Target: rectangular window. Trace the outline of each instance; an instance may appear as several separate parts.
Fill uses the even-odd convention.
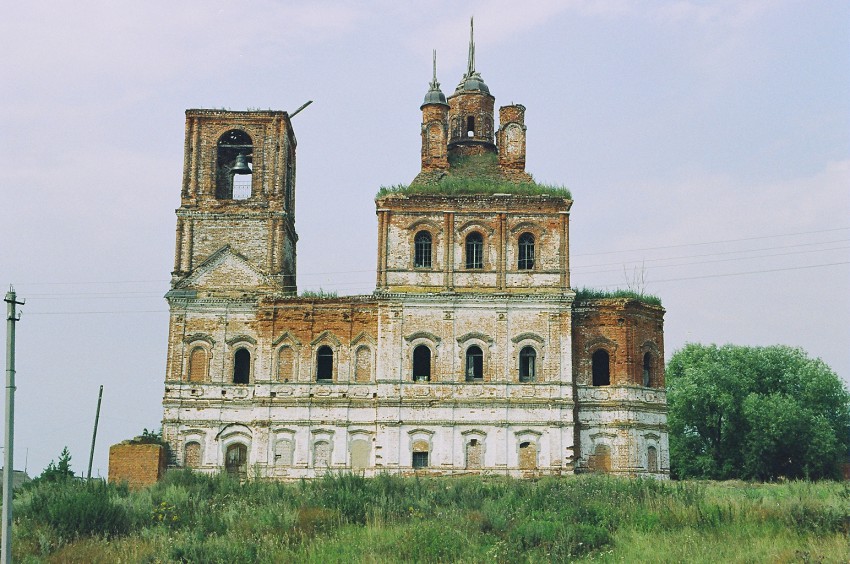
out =
[[[429,461],[429,452],[412,452],[412,465],[414,469],[424,468],[428,467]]]

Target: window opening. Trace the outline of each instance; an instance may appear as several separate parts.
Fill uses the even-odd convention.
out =
[[[234,129],[226,132],[218,139],[217,147],[216,199],[223,199],[244,200],[250,198],[252,190],[251,182],[252,176],[253,144],[250,136],[242,130]]]
[[[592,355],[592,382],[593,386],[605,386],[610,385],[610,361],[608,352],[603,349],[599,349]]]
[[[250,365],[251,361],[250,357],[250,353],[247,349],[241,348],[235,352],[234,357],[233,384],[248,384],[250,375]]]
[[[318,349],[316,357],[316,380],[331,380],[333,376],[333,351],[329,346],[323,345]]]
[[[414,469],[428,468],[429,462],[429,454],[426,450],[426,452],[412,452],[412,465]]]
[[[520,382],[529,382],[535,380],[535,370],[536,352],[534,348],[530,346],[526,346],[520,351],[519,360],[519,378]]]
[[[648,351],[644,356],[643,361],[643,386],[648,387],[651,385],[651,375],[652,357]]]
[[[466,239],[466,269],[479,269],[483,268],[483,238],[481,234],[477,232],[473,232],[468,235]]]
[[[529,270],[534,268],[535,239],[531,233],[524,233],[519,237],[518,244],[518,270]]]
[[[654,446],[649,446],[647,449],[647,471],[653,473],[658,472],[658,460],[657,451]]]
[[[423,344],[414,348],[413,355],[413,381],[429,381],[431,374],[431,351],[429,347]]]
[[[243,444],[238,443],[228,446],[225,458],[225,470],[230,475],[242,479],[247,478],[247,447]]]
[[[480,347],[473,345],[468,348],[466,352],[466,381],[474,381],[483,379],[483,353]]]
[[[416,234],[414,242],[414,267],[421,268],[432,268],[432,235],[427,231],[421,231]]]
[[[468,116],[467,118],[466,137],[474,137],[475,127],[475,120],[474,116]]]

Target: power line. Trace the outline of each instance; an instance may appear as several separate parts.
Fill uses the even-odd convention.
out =
[[[731,273],[714,274],[658,280],[649,280],[648,283],[657,283],[683,281],[692,280],[746,275],[767,273],[796,270],[800,270],[825,267],[837,266],[850,264],[850,261],[843,261],[845,262],[830,263],[815,265],[811,265],[795,267],[790,267]],[[608,284],[601,287],[613,287],[620,286],[623,284]]]
[[[609,254],[623,253],[686,247],[691,246],[699,246],[726,243],[768,239],[782,237],[787,237],[812,234],[831,232],[846,230],[850,229],[850,227],[841,227],[822,230],[800,232],[794,233],[758,236],[734,239],[727,239],[712,241],[688,243],[651,247],[621,250],[601,251],[590,253],[584,253],[572,255],[573,256],[591,256]]]

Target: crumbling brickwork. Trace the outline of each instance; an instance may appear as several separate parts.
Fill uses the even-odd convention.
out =
[[[569,231],[572,200],[562,190],[548,193],[525,172],[525,107],[516,103],[499,109],[499,131],[494,131],[494,98],[475,67],[472,44],[468,69],[453,95],[445,99],[434,76],[422,107],[422,169],[408,190],[376,199],[378,257],[375,293],[364,296],[306,298],[295,295],[294,135],[285,112],[187,111],[185,171],[178,220],[172,289],[167,294],[170,310],[162,434],[174,450],[177,464],[204,472],[226,471],[243,478],[301,479],[317,477],[328,471],[439,475],[485,473],[530,477],[588,470],[666,477],[669,469],[663,365],[663,309],[633,300],[586,300],[576,303],[570,280]],[[468,185],[441,192],[442,180]],[[236,183],[246,176],[249,188]]]
[[[109,452],[109,461],[108,480],[112,483],[126,483],[132,489],[140,489],[154,484],[163,476],[167,466],[167,452],[164,446],[156,444],[139,444],[128,440],[111,446]]]

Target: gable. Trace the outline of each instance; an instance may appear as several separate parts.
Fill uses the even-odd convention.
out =
[[[242,256],[234,251],[228,245],[214,253],[188,276],[175,286],[177,288],[213,291],[217,290],[228,291],[248,289],[253,290],[258,288],[271,286],[267,277]]]

